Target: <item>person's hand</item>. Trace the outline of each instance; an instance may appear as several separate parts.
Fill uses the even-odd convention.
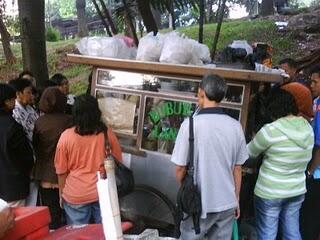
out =
[[[0,212],[0,238],[2,238],[6,232],[14,226],[14,215],[12,209],[8,207],[9,208],[6,208]]]
[[[235,218],[238,219],[240,218],[240,209],[239,204],[235,210]]]

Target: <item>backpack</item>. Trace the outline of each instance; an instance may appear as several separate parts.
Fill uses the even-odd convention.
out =
[[[179,227],[182,220],[186,220],[188,217],[192,217],[194,226],[195,233],[198,234],[200,233],[200,219],[202,207],[201,204],[201,195],[194,182],[194,139],[193,124],[193,120],[192,115],[189,119],[189,161],[187,167],[187,171],[186,175],[183,180],[177,195],[177,210],[178,214],[177,221],[177,227]],[[187,215],[184,219],[184,214]]]

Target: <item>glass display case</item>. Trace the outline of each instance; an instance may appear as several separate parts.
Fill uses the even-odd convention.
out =
[[[251,87],[252,82],[269,80],[274,82],[281,80],[281,76],[269,75],[267,79],[265,74],[242,70],[216,69],[194,66],[175,65],[112,59],[97,59],[92,57],[75,55],[68,55],[68,61],[93,65],[92,93],[98,100],[103,119],[116,133],[124,150],[131,153],[142,154],[145,150],[171,154],[182,121],[197,109],[197,94],[200,81],[205,74],[212,73],[217,74],[225,78],[228,86],[227,93],[221,104],[224,112],[239,121],[245,129],[247,118]]]
[[[199,78],[175,77],[153,74],[148,74],[97,68],[95,76],[95,95],[98,100],[102,115],[104,121],[119,135],[121,144],[141,151],[145,150],[161,152],[162,153],[171,154],[173,149],[176,137],[181,124],[185,118],[190,116],[197,109],[197,94],[200,80]],[[222,106],[226,114],[227,114],[241,122],[241,110],[244,100],[245,84],[239,84],[228,82],[228,88],[225,99],[222,102]]]

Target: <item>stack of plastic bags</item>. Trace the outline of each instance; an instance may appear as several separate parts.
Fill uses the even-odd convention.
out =
[[[86,55],[103,57],[110,58],[131,59],[135,59],[136,55],[136,48],[128,46],[128,45],[124,39],[117,37],[85,37],[80,40],[76,45],[76,46],[81,54]]]
[[[197,41],[190,39],[177,32],[172,32],[164,34],[158,33],[155,37],[152,32],[140,39],[138,49],[127,43],[123,37],[122,38],[117,36],[113,37],[87,37],[80,40],[76,45],[81,54],[86,55],[111,58],[130,59],[134,59],[144,61],[160,62],[167,63],[200,65],[211,62],[210,53],[209,49],[206,45],[198,43]]]
[[[140,40],[137,52],[137,60],[169,63],[180,64],[186,64],[201,65],[207,63],[211,61],[209,49],[206,45],[198,43],[196,40],[189,39],[182,35],[176,32],[169,32],[171,33],[163,34],[159,33],[154,37],[152,32],[148,34]]]

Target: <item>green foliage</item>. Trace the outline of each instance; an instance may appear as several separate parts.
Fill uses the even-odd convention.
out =
[[[87,87],[88,87],[88,83],[84,80],[80,80],[80,81],[71,82],[70,87],[70,92],[75,95],[78,96],[82,94],[86,93]]]
[[[52,27],[47,27],[46,32],[46,40],[50,42],[56,42],[60,40],[61,38],[60,32],[56,29]]]
[[[8,31],[9,32],[11,36],[16,36],[20,34],[20,22],[18,17],[9,16],[5,16],[4,18],[4,22]]]

